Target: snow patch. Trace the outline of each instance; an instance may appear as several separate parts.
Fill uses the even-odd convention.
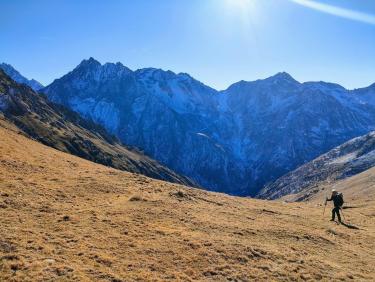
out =
[[[350,153],[335,159],[330,162],[330,164],[340,164],[347,163],[355,159],[357,155],[357,152],[354,152]]]
[[[195,133],[199,136],[200,136],[204,137],[208,139],[210,139],[210,137],[203,133]]]
[[[94,121],[102,125],[111,132],[116,132],[119,126],[120,122],[120,114],[118,108],[117,110],[113,104],[114,103],[110,103],[103,101],[96,102],[94,98],[89,98],[81,100],[75,97],[70,101],[70,105],[73,110],[81,114],[87,118],[91,118]]]

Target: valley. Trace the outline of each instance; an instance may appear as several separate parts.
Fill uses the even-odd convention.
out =
[[[157,172],[158,168],[152,168],[151,175],[147,168],[134,168],[134,163],[125,165],[146,175],[169,180],[180,183],[213,191],[240,196],[265,197],[264,186],[272,190],[273,185],[282,177],[357,136],[366,134],[375,129],[375,105],[372,98],[375,92],[375,84],[360,89],[348,90],[337,84],[319,81],[300,83],[284,71],[268,78],[254,81],[239,81],[223,91],[218,91],[204,84],[185,73],[177,73],[154,68],[147,68],[133,71],[119,62],[102,64],[92,57],[83,61],[73,70],[39,91],[48,102],[62,108],[55,110],[74,113],[87,124],[91,123],[127,146],[136,149],[160,164],[155,166],[167,168],[169,172]],[[20,83],[33,84],[9,65],[2,64],[4,70]],[[118,157],[111,153],[99,158],[99,162],[119,168]],[[77,154],[93,161],[92,154],[81,151]],[[275,195],[282,193],[277,189],[266,193]],[[84,142],[78,137],[78,143],[80,148]],[[53,139],[48,145],[57,144]],[[67,119],[68,114],[62,114]]]

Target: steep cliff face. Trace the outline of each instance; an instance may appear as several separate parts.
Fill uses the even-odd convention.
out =
[[[219,92],[203,84],[186,74],[176,74],[172,72],[149,68],[136,71],[131,71],[120,63],[103,65],[91,58],[84,61],[72,71],[42,90],[52,101],[62,104],[99,123],[122,140],[126,144],[137,146],[154,158],[176,171],[192,178],[207,189],[239,195],[254,195],[266,184],[352,138],[366,133],[375,128],[375,106],[372,102],[372,91],[365,89],[349,91],[336,84],[320,82],[300,83],[284,72],[266,79],[250,82],[241,81],[233,85],[226,90]]]

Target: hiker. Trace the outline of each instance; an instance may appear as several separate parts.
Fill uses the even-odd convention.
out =
[[[344,202],[342,193],[338,193],[337,191],[333,189],[332,192],[331,198],[330,199],[326,198],[326,202],[329,201],[333,201],[334,205],[334,207],[332,210],[332,217],[331,221],[335,221],[335,215],[337,214],[338,219],[339,223],[341,223],[341,219],[340,210]]]

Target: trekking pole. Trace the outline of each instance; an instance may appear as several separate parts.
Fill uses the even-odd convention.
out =
[[[343,212],[343,208],[341,206],[340,209],[344,220],[346,223],[346,220]]]
[[[325,211],[327,204],[327,193],[326,191],[325,203],[324,207],[323,216],[324,218]]]

